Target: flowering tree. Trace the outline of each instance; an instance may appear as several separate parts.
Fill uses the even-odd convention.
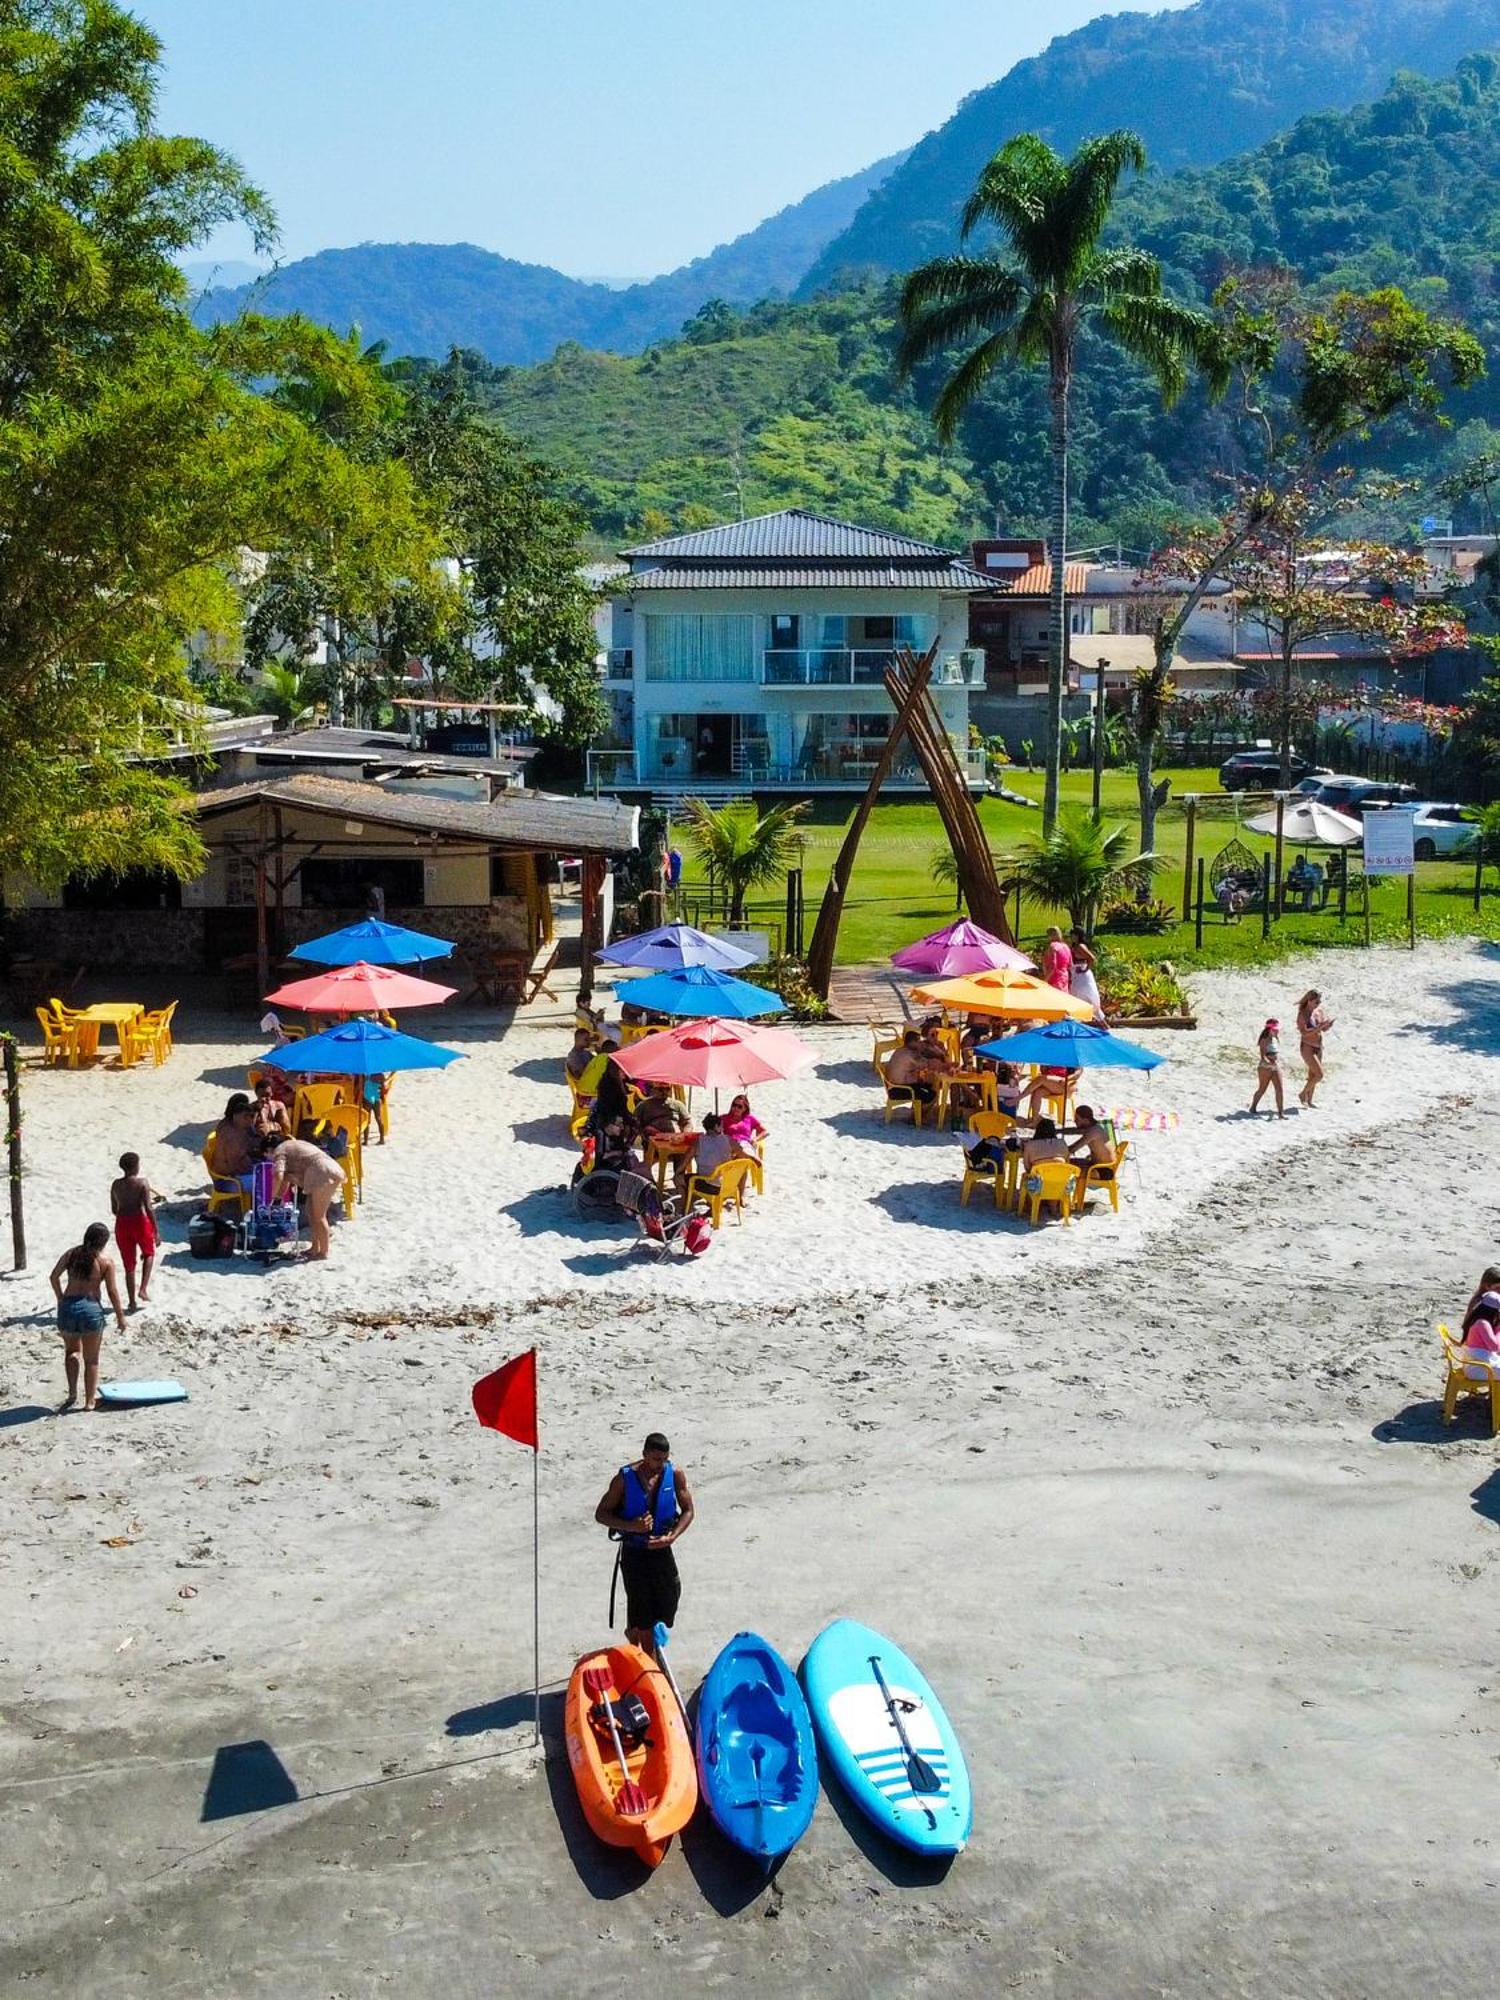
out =
[[[1296,652],[1312,639],[1354,632],[1377,638],[1399,657],[1440,645],[1456,628],[1450,611],[1403,602],[1401,590],[1415,580],[1405,555],[1368,546],[1329,548],[1327,530],[1357,494],[1354,474],[1334,462],[1338,449],[1401,413],[1438,420],[1447,389],[1467,385],[1484,373],[1484,349],[1465,329],[1424,312],[1395,287],[1364,294],[1346,292],[1315,306],[1298,299],[1287,276],[1228,281],[1216,296],[1225,351],[1236,378],[1243,469],[1230,480],[1230,497],[1217,520],[1159,553],[1142,578],[1141,591],[1152,607],[1153,664],[1136,680],[1137,774],[1142,849],[1152,850],[1159,797],[1154,772],[1157,748],[1174,695],[1170,670],[1185,627],[1209,592],[1228,584],[1275,638],[1272,648],[1280,665],[1278,724],[1283,784],[1290,783],[1290,735],[1295,712]],[[1272,390],[1273,379],[1290,390],[1284,397]]]

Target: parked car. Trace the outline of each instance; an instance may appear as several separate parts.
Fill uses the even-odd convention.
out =
[[[1220,768],[1219,781],[1225,791],[1253,790],[1271,790],[1279,787],[1281,763],[1279,752],[1266,750],[1244,750],[1232,754]],[[1314,768],[1308,760],[1293,752],[1291,759],[1291,779],[1294,784],[1307,777]]]
[[[1473,851],[1478,831],[1474,821],[1467,817],[1467,808],[1457,804],[1425,802],[1417,806],[1414,816],[1414,853],[1417,860],[1428,860]]]
[[[1314,769],[1292,788],[1291,797],[1315,797],[1324,784],[1336,778],[1337,774],[1323,766]]]
[[[1416,787],[1405,784],[1386,783],[1350,777],[1336,777],[1325,782],[1314,795],[1319,802],[1354,817],[1362,817],[1365,811],[1389,806],[1417,804],[1419,796]]]

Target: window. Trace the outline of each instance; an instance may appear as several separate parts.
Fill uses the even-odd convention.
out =
[[[421,908],[425,902],[423,864],[420,859],[351,858],[343,859],[312,858],[303,862],[298,874],[304,907],[365,910],[370,886],[378,886],[384,893],[387,910],[395,906]]]
[[[181,884],[176,878],[164,872],[146,869],[130,869],[121,874],[105,873],[67,878],[62,892],[64,909],[84,911],[129,910],[176,910],[181,908]]]
[[[896,641],[896,619],[889,616],[867,616],[862,621],[864,643],[871,647],[894,645]]]
[[[780,614],[769,617],[769,646],[771,650],[796,650],[799,646],[799,618],[795,615]]]
[[[646,679],[653,682],[750,682],[756,678],[755,619],[747,615],[699,615],[665,616],[647,616]]]

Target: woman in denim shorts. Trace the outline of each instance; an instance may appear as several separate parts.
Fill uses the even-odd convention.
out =
[[[57,1301],[57,1326],[64,1345],[68,1395],[61,1408],[72,1408],[78,1401],[80,1365],[83,1371],[84,1409],[96,1409],[100,1351],[106,1317],[102,1295],[107,1294],[120,1334],[126,1330],[115,1265],[106,1252],[109,1241],[109,1228],[97,1223],[87,1228],[81,1243],[63,1254],[54,1268],[50,1279]]]

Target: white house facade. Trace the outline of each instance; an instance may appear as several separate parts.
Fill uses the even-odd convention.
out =
[[[795,509],[651,543],[623,553],[629,569],[612,584],[605,676],[613,717],[612,735],[590,754],[591,779],[599,788],[685,792],[739,788],[807,790],[863,787],[880,755],[894,713],[883,676],[898,649],[938,647],[931,689],[942,725],[975,783],[983,781],[983,759],[969,750],[969,694],[984,691],[984,655],[969,642],[969,598],[996,587],[953,551]],[[891,783],[919,787],[923,782],[912,752],[903,746]]]

